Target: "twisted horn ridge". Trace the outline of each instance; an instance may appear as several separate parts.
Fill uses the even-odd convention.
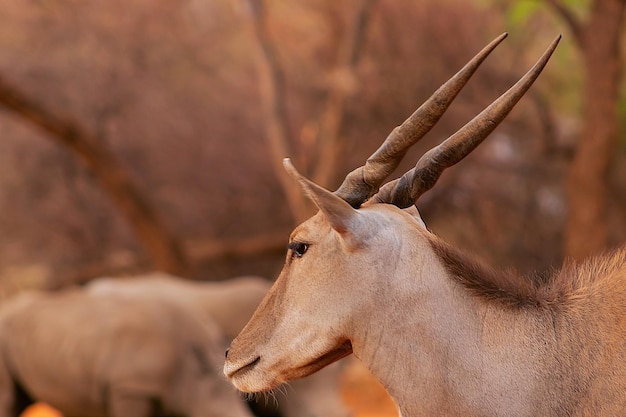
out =
[[[547,63],[561,38],[560,34],[551,44],[534,66],[513,86],[462,128],[439,145],[431,149],[420,158],[414,168],[410,170],[401,177],[384,185],[371,199],[371,203],[389,203],[404,208],[412,206],[423,193],[432,188],[444,170],[460,161],[479,145],[497,126],[508,114],[537,78]]]
[[[360,167],[349,173],[343,183],[335,193],[357,209],[361,204],[375,194],[382,183],[396,168],[410,147],[422,138],[437,122],[478,67],[495,48],[508,34],[504,33],[495,39],[484,48],[456,74],[444,84],[403,123],[392,131],[381,146],[369,157],[364,166]]]

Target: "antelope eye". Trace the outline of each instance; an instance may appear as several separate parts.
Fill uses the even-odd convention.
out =
[[[296,241],[289,243],[288,247],[292,252],[292,256],[298,257],[299,258],[303,256],[306,252],[308,249],[309,245],[305,243],[301,242],[294,242]]]

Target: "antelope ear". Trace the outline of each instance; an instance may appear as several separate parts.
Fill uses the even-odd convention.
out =
[[[357,210],[344,200],[333,193],[318,185],[301,175],[292,164],[289,158],[284,158],[283,164],[287,172],[295,179],[296,179],[306,194],[315,204],[323,214],[334,230],[343,235],[351,230],[359,214]]]

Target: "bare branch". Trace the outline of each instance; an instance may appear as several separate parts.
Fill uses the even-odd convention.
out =
[[[241,238],[199,239],[187,240],[182,242],[191,264],[198,265],[227,257],[246,257],[283,252],[286,246],[286,235],[289,231],[281,230],[270,233]],[[138,257],[130,256],[127,252],[122,253],[112,253],[107,255],[105,259],[123,259],[124,263],[108,261],[94,262],[66,272],[57,272],[54,278],[40,284],[48,289],[56,289],[84,283],[96,278],[106,276],[114,276],[135,275],[155,270],[151,266],[144,263]],[[0,299],[2,299],[2,294],[0,290]]]
[[[573,14],[571,10],[566,7],[561,0],[544,0],[549,7],[558,15],[560,16],[569,28],[579,47],[582,47],[584,43],[584,38],[583,27],[581,23],[577,17]]]
[[[354,84],[355,71],[361,57],[366,34],[372,12],[377,0],[362,0],[355,14],[349,31],[345,37],[345,41],[337,65],[337,74],[341,75],[340,79],[334,81],[331,85],[326,104],[320,123],[318,137],[319,156],[315,172],[312,176],[313,181],[327,187],[335,175],[338,165],[338,160],[341,153],[339,135],[344,114],[346,98],[353,92],[351,86],[345,84]]]
[[[252,23],[253,29],[260,53],[257,54],[257,67],[261,89],[261,96],[266,136],[270,149],[272,166],[285,194],[292,213],[297,221],[303,220],[313,213],[309,203],[294,187],[282,168],[282,159],[287,155],[293,155],[289,140],[288,117],[286,107],[285,78],[283,69],[279,62],[274,43],[269,33],[266,10],[264,0],[248,0],[252,16]]]
[[[164,271],[181,274],[187,272],[188,265],[184,254],[176,238],[168,229],[148,201],[131,181],[126,171],[111,152],[104,147],[98,137],[77,121],[46,108],[24,94],[0,76],[0,105],[47,133],[47,137],[68,149],[86,164],[133,229],[139,241],[151,257],[155,267]]]

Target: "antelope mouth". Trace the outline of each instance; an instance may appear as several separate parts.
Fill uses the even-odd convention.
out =
[[[345,357],[352,353],[352,346],[350,340],[344,342],[335,348],[302,366],[297,368],[292,371],[294,375],[291,379],[299,378],[307,376],[323,368],[328,365]]]
[[[249,360],[233,363],[228,356],[224,365],[224,374],[238,390],[245,392],[262,392],[270,390],[288,381],[305,377],[312,374],[328,365],[349,355],[352,353],[352,346],[350,341],[345,341],[329,351],[300,366],[284,368],[280,371],[280,367],[273,367],[260,356],[251,357]]]

